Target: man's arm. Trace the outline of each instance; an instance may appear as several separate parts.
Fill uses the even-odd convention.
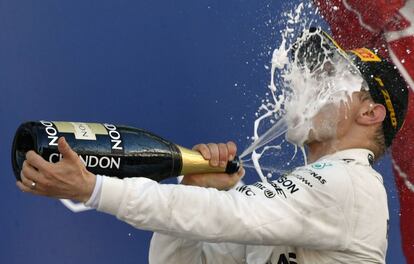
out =
[[[283,245],[300,246],[321,249],[345,249],[349,241],[349,226],[345,217],[342,198],[347,196],[352,190],[348,177],[334,177],[323,188],[316,183],[311,187],[303,178],[292,175],[287,178],[282,178],[280,183],[262,183],[251,186],[241,186],[238,190],[220,191],[216,189],[193,186],[160,184],[146,178],[137,178],[119,179],[104,176],[98,210],[115,215],[120,219],[140,229],[150,230],[190,240],[213,242],[229,242],[254,245]],[[64,157],[62,161],[55,164],[49,163],[33,152],[28,153],[28,162],[37,173],[32,170],[23,169],[24,182],[18,184],[21,188],[35,194],[46,195],[55,197],[76,199],[84,201],[91,195],[93,187],[87,189],[84,185],[91,186],[96,177],[85,172],[83,165],[77,156],[64,140],[59,139],[59,148]],[[30,181],[38,181],[38,188],[30,189]],[[301,175],[309,180],[314,181],[312,175]]]
[[[212,242],[216,243],[227,242],[256,245],[282,245],[301,246],[322,249],[345,249],[349,240],[349,224],[342,207],[342,202],[337,200],[352,192],[348,179],[332,179],[329,184],[333,186],[321,188],[309,187],[302,179],[295,177],[283,178],[280,186],[269,183],[262,183],[256,186],[243,186],[237,190],[221,191],[211,188],[177,185],[161,185],[149,179],[139,178],[126,179],[122,180],[105,177],[103,181],[102,194],[98,210],[115,215],[120,219],[138,228],[157,232],[191,240]]]

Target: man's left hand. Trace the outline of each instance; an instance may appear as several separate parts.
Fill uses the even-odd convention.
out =
[[[58,141],[58,150],[63,155],[63,159],[56,163],[51,163],[46,161],[39,155],[33,151],[27,152],[21,173],[21,180],[16,183],[20,190],[33,194],[57,198],[72,199],[82,202],[86,202],[90,197],[94,188],[96,180],[96,176],[87,170],[77,154],[72,150],[64,138],[62,136]]]

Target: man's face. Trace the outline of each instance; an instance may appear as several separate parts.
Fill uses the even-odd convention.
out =
[[[346,107],[345,103],[336,104],[338,103],[328,103],[322,106],[321,106],[319,111],[313,116],[308,117],[304,118],[304,116],[299,112],[295,113],[294,122],[289,125],[286,137],[288,141],[296,144],[302,146],[303,144],[307,144],[311,143],[315,141],[320,141],[318,142],[329,140],[336,137],[337,133],[337,127],[339,122],[343,117],[344,110]]]
[[[323,106],[320,110],[310,121],[310,128],[307,133],[306,137],[304,144],[308,145],[317,142],[324,142],[332,140],[339,139],[345,135],[355,121],[361,107],[364,102],[361,100],[359,92],[354,92],[351,97],[346,97],[346,99],[338,104],[333,103],[329,103]],[[301,128],[297,128],[287,132],[289,136],[298,136],[292,131],[300,131]]]
[[[314,141],[323,142],[321,141],[326,141],[337,137],[337,128],[341,117],[340,112],[340,108],[345,108],[335,104],[331,103],[322,107],[320,111],[316,114],[314,118],[312,118],[312,127],[309,132],[307,140],[306,139],[305,144],[308,144]],[[345,105],[342,102],[341,105]]]
[[[286,104],[286,119],[288,126],[288,130],[286,134],[286,139],[290,142],[299,146],[315,141],[323,141],[337,136],[339,122],[343,123],[343,120],[348,112],[347,108],[353,103],[353,93],[359,91],[363,83],[363,79],[357,70],[346,60],[339,53],[334,56],[330,57],[322,64],[311,71],[307,68],[292,66],[291,71],[287,75],[291,91],[291,96]]]

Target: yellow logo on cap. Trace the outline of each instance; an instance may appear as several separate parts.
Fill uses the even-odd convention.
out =
[[[375,53],[370,50],[366,48],[358,48],[360,49],[351,50],[351,52],[352,52],[358,56],[362,61],[367,62],[381,62],[381,60]]]
[[[384,87],[384,85],[383,81],[378,77],[373,78],[376,80],[381,87],[381,92],[383,96],[385,101],[386,107],[390,113],[390,118],[392,126],[396,129],[397,127],[397,120],[394,108],[392,103],[391,98],[388,92]]]

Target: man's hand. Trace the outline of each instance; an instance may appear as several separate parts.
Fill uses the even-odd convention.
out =
[[[21,173],[21,182],[17,181],[17,186],[24,192],[57,198],[73,199],[78,201],[85,202],[89,199],[95,186],[96,176],[88,171],[78,156],[70,147],[62,136],[58,141],[58,150],[63,155],[63,159],[56,163],[51,163],[46,161],[39,155],[33,151],[27,152]]]
[[[230,175],[225,173],[197,174],[185,175],[182,181],[182,184],[189,185],[204,187],[210,187],[215,188],[221,190],[226,190],[230,189],[235,186],[240,179],[244,176],[245,172],[242,167],[238,172]],[[200,144],[193,147],[193,150],[197,150],[203,155],[204,159],[209,160],[210,166],[217,167],[219,166],[225,168],[229,160],[233,160],[236,155],[237,147],[234,142],[229,142],[226,144],[216,144],[212,143],[208,144]]]

